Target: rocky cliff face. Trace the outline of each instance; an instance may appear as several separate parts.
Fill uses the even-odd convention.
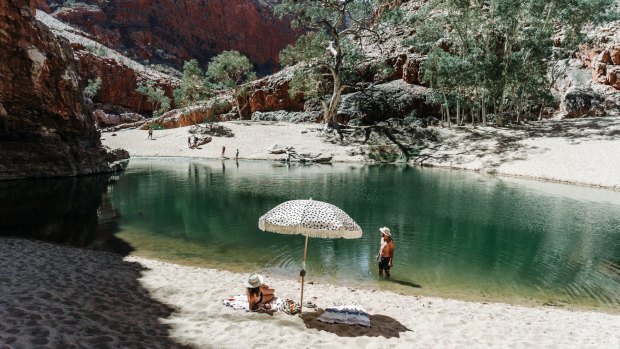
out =
[[[39,11],[35,17],[47,26],[58,36],[68,39],[74,52],[75,59],[79,60],[79,75],[84,82],[101,78],[101,88],[93,99],[97,107],[114,114],[118,114],[118,109],[121,109],[120,113],[127,112],[127,109],[134,112],[149,113],[153,111],[153,106],[145,96],[136,91],[137,85],[151,80],[155,82],[155,85],[163,89],[169,98],[173,100],[173,91],[180,83],[177,78],[154,70],[128,58],[92,39],[89,34],[72,27],[43,12]]]
[[[295,41],[298,34],[291,30],[288,24],[273,17],[268,2],[256,0],[163,0],[159,1],[141,0],[122,0],[116,1],[82,0],[72,6],[64,7],[64,0],[38,0],[40,9],[51,12],[54,17],[83,29],[95,37],[100,42],[107,46],[123,52],[130,57],[168,64],[181,68],[184,61],[195,58],[205,65],[211,58],[225,50],[236,50],[249,57],[261,73],[270,73],[277,70],[279,52],[287,45]]]
[[[614,21],[593,29],[588,34],[588,43],[581,45],[572,58],[567,61],[566,74],[557,82],[561,100],[560,109],[561,116],[572,117],[609,115],[620,115],[620,21]]]
[[[0,78],[0,179],[49,176],[69,176],[111,171],[106,158],[107,152],[102,147],[92,114],[87,111],[83,101],[76,64],[69,43],[56,37],[47,27],[35,19],[35,0],[2,0],[0,4]]]
[[[113,107],[119,106],[138,113],[151,113],[155,110],[153,105],[146,96],[136,91],[138,84],[144,84],[149,80],[153,80],[156,86],[162,89],[169,98],[173,101],[173,91],[179,84],[178,80],[162,76],[162,75],[147,74],[144,70],[135,69],[112,57],[101,57],[91,53],[83,46],[77,44],[73,44],[75,55],[80,63],[79,73],[83,81],[93,80],[100,78],[102,82],[100,92],[92,99],[101,107],[107,111],[111,111],[109,107]],[[172,105],[174,108],[174,101]]]

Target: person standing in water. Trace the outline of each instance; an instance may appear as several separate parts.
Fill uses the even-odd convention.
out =
[[[221,151],[221,157],[224,158],[225,156],[225,146],[222,146]]]
[[[384,227],[379,229],[382,235],[381,244],[378,256],[377,255],[378,262],[379,274],[382,278],[384,270],[386,277],[388,280],[390,277],[390,271],[393,262],[394,252],[395,245],[391,235],[390,228]]]
[[[239,155],[239,151],[237,148],[236,151],[235,159],[238,160]]]

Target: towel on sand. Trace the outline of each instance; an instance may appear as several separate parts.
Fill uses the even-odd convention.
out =
[[[324,313],[316,319],[327,323],[340,323],[352,325],[360,325],[370,327],[370,321],[368,313],[361,307],[353,304],[347,305],[340,305],[326,308]]]
[[[245,295],[236,295],[223,300],[223,304],[237,310],[238,309],[243,309],[249,312],[249,304]],[[272,308],[266,310],[278,311],[283,307],[284,303],[279,297],[275,297],[272,301],[268,303]]]

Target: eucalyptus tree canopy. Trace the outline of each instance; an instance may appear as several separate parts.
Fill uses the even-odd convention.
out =
[[[174,90],[175,103],[180,106],[187,106],[195,104],[200,101],[206,100],[211,95],[207,80],[197,60],[193,59],[184,63],[184,69],[180,87]]]
[[[468,113],[472,119],[479,114],[485,125],[487,114],[492,111],[498,125],[502,125],[505,117],[517,117],[535,107],[541,108],[551,101],[551,88],[562,70],[558,62],[568,57],[582,41],[584,25],[595,24],[615,16],[611,11],[614,0],[431,0],[412,16],[411,23],[416,32],[414,39],[407,42],[428,54],[424,64],[424,77],[434,90],[436,99],[442,104],[443,114],[450,123],[452,111],[456,116],[457,124],[461,122]]]
[[[256,75],[253,70],[253,66],[249,59],[237,51],[225,51],[212,59],[208,67],[206,75],[211,80],[218,86],[232,89],[237,103],[239,116],[241,119],[242,109],[246,106],[241,106],[241,95],[248,91],[242,87],[242,84],[249,82],[256,79]]]
[[[288,16],[292,17],[292,27],[308,31],[294,45],[290,45],[281,52],[280,60],[283,65],[291,65],[300,64],[291,83],[291,95],[302,91],[306,97],[317,97],[321,100],[324,111],[324,122],[331,127],[336,125],[335,118],[343,90],[358,79],[357,69],[364,59],[366,53],[362,49],[362,38],[370,36],[379,36],[380,33],[372,18],[385,1],[375,0],[318,0],[310,1],[284,0],[274,7],[274,13],[281,18]]]

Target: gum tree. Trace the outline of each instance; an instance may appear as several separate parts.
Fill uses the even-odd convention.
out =
[[[183,74],[180,87],[174,90],[174,95],[176,103],[180,106],[188,106],[204,100],[211,96],[210,90],[208,86],[206,78],[197,60],[193,59],[184,63]]]
[[[536,106],[541,109],[551,98],[551,89],[557,78],[563,71],[559,67],[561,61],[569,57],[583,39],[583,29],[586,24],[596,24],[616,15],[610,11],[613,0],[448,0],[431,0],[412,16],[411,26],[416,32],[414,39],[406,41],[428,56],[424,64],[425,80],[433,89],[437,101],[441,102],[443,114],[449,125],[454,115],[460,125],[468,114],[472,121],[479,115],[482,123],[486,124],[487,114],[492,113],[498,126],[504,125],[504,117],[515,118],[518,123],[521,114],[526,113]]]
[[[248,58],[237,51],[226,51],[213,58],[209,64],[206,75],[211,80],[220,87],[229,88],[233,90],[234,97],[237,104],[239,117],[242,118],[242,110],[248,105],[241,106],[241,96],[247,92],[241,85],[256,79],[256,75],[253,70],[253,66]]]
[[[343,91],[358,78],[356,70],[364,59],[364,52],[361,46],[364,37],[379,36],[379,32],[373,26],[373,18],[384,1],[370,0],[322,0],[308,1],[284,0],[274,7],[274,13],[281,18],[292,18],[291,24],[293,28],[308,30],[307,34],[301,37],[294,45],[290,45],[281,52],[280,59],[283,65],[299,65],[291,84],[291,94],[303,92],[306,97],[318,97],[323,105],[325,123],[330,127],[338,127],[335,119]]]

